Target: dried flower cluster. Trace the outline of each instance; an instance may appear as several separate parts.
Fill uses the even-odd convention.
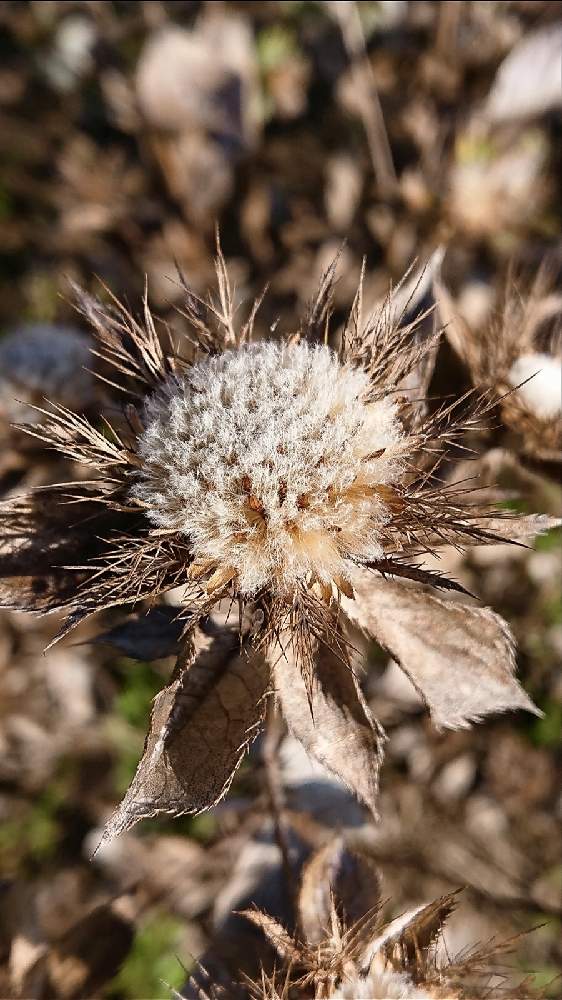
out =
[[[189,363],[172,349],[164,352],[147,305],[142,326],[117,303],[108,308],[83,295],[81,308],[95,327],[102,361],[113,365],[127,398],[121,424],[97,426],[59,405],[42,412],[44,422],[27,430],[88,469],[88,478],[53,486],[5,503],[2,508],[1,597],[4,605],[34,611],[66,610],[63,635],[91,613],[113,606],[151,602],[174,587],[184,587],[183,603],[176,613],[184,628],[175,672],[156,700],[144,754],[128,794],[107,827],[107,837],[124,830],[144,816],[205,810],[225,793],[245,749],[262,725],[266,699],[273,686],[288,727],[314,757],[336,772],[375,813],[384,732],[367,707],[358,682],[345,629],[348,620],[386,648],[422,693],[438,726],[465,727],[489,712],[535,707],[516,680],[513,642],[508,626],[489,609],[436,597],[430,587],[463,593],[461,585],[419,562],[443,545],[490,544],[510,537],[524,541],[555,522],[546,518],[509,519],[478,505],[467,485],[444,486],[437,474],[439,462],[465,434],[477,430],[494,401],[478,392],[429,412],[423,400],[431,375],[437,335],[409,317],[417,283],[401,308],[393,295],[363,321],[361,286],[336,352],[325,346],[336,265],[330,269],[298,330],[283,342],[253,343],[252,333],[257,304],[244,326],[236,327],[232,293],[220,249],[217,261],[219,296],[204,303],[186,290],[185,311],[194,334],[194,359]],[[227,607],[221,623],[210,613]]]
[[[435,281],[436,300],[451,345],[466,367],[475,385],[483,381],[494,386],[501,398],[502,423],[515,434],[521,458],[557,480],[562,466],[562,423],[560,419],[562,407],[562,296],[553,286],[552,268],[545,264],[523,294],[518,288],[513,276],[509,277],[503,293],[503,310],[499,322],[491,322],[484,330],[476,331],[470,327],[440,276]]]

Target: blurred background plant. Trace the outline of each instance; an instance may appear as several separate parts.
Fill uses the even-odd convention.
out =
[[[562,4],[555,2],[262,2],[41,2],[0,5],[0,488],[5,495],[58,479],[59,460],[9,426],[45,397],[89,411],[102,391],[83,369],[87,338],[69,300],[69,278],[99,293],[99,279],[137,308],[147,274],[151,303],[178,335],[185,329],[175,263],[199,294],[211,284],[216,221],[240,303],[270,286],[257,326],[262,333],[278,323],[290,330],[345,237],[335,298],[336,321],[350,304],[366,256],[365,305],[376,302],[414,259],[448,245],[435,296],[446,329],[432,387],[436,395],[456,394],[485,377],[504,389],[541,367],[551,373],[551,382],[507,405],[465,474],[504,486],[515,508],[560,513],[560,286],[562,225],[557,180],[562,165],[560,71]],[[520,677],[545,717],[499,717],[472,731],[438,734],[430,726],[415,690],[375,646],[364,688],[390,734],[378,827],[372,828],[355,802],[281,734],[279,773],[271,777],[258,743],[225,802],[201,817],[146,823],[89,859],[102,826],[135,770],[153,698],[170,671],[170,657],[142,664],[95,642],[91,625],[42,655],[53,626],[2,611],[0,615],[0,996],[65,998],[99,996],[122,1000],[190,992],[186,972],[198,956],[216,984],[275,961],[260,931],[232,913],[254,903],[288,926],[295,918],[277,843],[285,843],[294,873],[339,830],[353,830],[382,874],[385,919],[465,885],[464,899],[444,931],[449,953],[542,925],[514,943],[507,989],[533,969],[546,998],[560,993],[562,890],[561,838],[562,624],[560,538],[555,531],[528,549],[503,546],[447,555],[447,570],[509,621],[518,639]],[[528,291],[545,260],[549,277]],[[272,818],[272,780],[279,794]]]

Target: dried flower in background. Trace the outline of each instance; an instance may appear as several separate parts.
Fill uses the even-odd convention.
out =
[[[501,400],[501,422],[516,436],[513,449],[526,461],[557,477],[562,463],[562,424],[560,418],[562,407],[562,295],[554,290],[551,270],[547,263],[539,272],[528,288],[521,293],[513,276],[509,276],[503,292],[503,309],[499,320],[490,322],[484,330],[471,329],[439,274],[435,278],[435,293],[439,311],[452,347],[465,365],[474,384],[486,383],[494,385]]]
[[[458,893],[454,892],[404,913],[386,925],[382,916],[381,877],[367,854],[337,838],[317,851],[305,865],[297,901],[297,933],[291,936],[278,921],[258,910],[247,911],[245,915],[263,931],[278,953],[282,967],[269,980],[265,973],[249,992],[257,1000],[269,997],[356,1000],[470,1000],[506,996],[498,980],[491,986],[493,957],[509,951],[514,941],[475,947],[456,957],[449,955],[443,936],[447,921],[456,907]],[[536,996],[528,980],[519,987],[510,986],[511,999]]]
[[[98,276],[124,303],[138,304],[146,272],[152,308],[168,322],[179,346],[187,328],[175,263],[201,297],[213,282],[212,230],[218,220],[237,301],[251,301],[266,283],[270,288],[256,319],[256,337],[293,329],[344,237],[333,300],[335,348],[367,254],[363,298],[366,315],[417,254],[424,260],[440,242],[449,245],[443,281],[488,359],[496,356],[491,319],[512,259],[524,273],[559,253],[560,3],[160,4],[0,4],[0,221],[0,337],[33,321],[77,325],[68,298],[68,276],[91,292]],[[185,624],[179,591],[95,616],[42,656],[64,616],[0,611],[0,996],[111,997],[218,996],[235,1000],[241,975],[272,977],[275,958],[260,932],[237,912],[256,905],[300,940],[290,903],[304,858],[342,828],[361,837],[384,874],[384,921],[466,885],[461,905],[447,922],[446,942],[450,955],[540,923],[541,931],[516,940],[510,982],[535,969],[545,997],[559,997],[562,829],[559,822],[562,633],[560,532],[535,545],[447,546],[415,560],[454,579],[508,621],[517,640],[519,677],[544,717],[509,712],[470,730],[443,733],[432,726],[420,695],[391,656],[352,628],[353,665],[369,664],[359,681],[368,706],[388,733],[377,824],[363,805],[289,734],[269,698],[265,739],[254,742],[227,797],[202,816],[140,824],[93,855],[108,816],[136,772],[154,696],[169,683]],[[559,463],[536,459],[547,435],[527,439],[509,417],[517,398],[547,408],[539,373],[516,393],[513,387],[546,363],[555,375],[551,317],[501,371],[470,372],[452,348],[452,323],[446,325],[428,392],[429,411],[491,377],[504,401],[490,415],[485,432],[462,441],[475,451],[459,464],[445,458],[436,472],[446,483],[462,480],[479,504],[560,515]],[[208,792],[209,759],[243,744],[248,716],[226,719],[222,707],[246,681],[232,648],[240,649],[234,604],[231,633],[221,628],[230,600],[193,637],[217,683],[198,693],[182,738],[192,805]],[[48,483],[97,478],[99,473],[9,425],[15,414],[0,422],[0,495],[7,497]],[[122,434],[120,379],[100,360],[99,369],[116,387],[100,382],[89,410],[43,381],[31,401],[50,411],[42,396],[86,415],[109,440],[100,413]],[[48,497],[64,515],[39,564],[87,565],[87,550],[61,551],[70,516],[96,513],[79,504],[65,507]],[[92,554],[100,550],[95,538],[131,530],[126,512],[80,531]],[[368,781],[373,757],[369,734],[344,717],[335,737],[352,733]],[[316,728],[331,729],[334,711],[328,696],[315,712]],[[437,663],[435,649],[424,660],[449,679],[450,656]],[[286,971],[282,968],[268,995],[283,995]],[[250,634],[258,623],[250,606],[242,625]],[[27,398],[22,387],[7,384],[7,398]],[[393,179],[385,198],[373,173]],[[205,991],[186,988],[187,968]],[[190,956],[197,956],[209,974],[198,976]],[[273,713],[278,741],[272,742],[268,720]],[[249,681],[262,684],[262,661]],[[170,770],[182,768],[172,746]],[[339,6],[347,37],[333,16]],[[323,899],[330,881],[315,884]]]

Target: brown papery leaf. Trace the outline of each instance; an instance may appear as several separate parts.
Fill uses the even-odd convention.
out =
[[[341,599],[349,619],[386,649],[407,675],[426,702],[436,726],[454,729],[466,728],[486,714],[522,708],[539,715],[538,710],[515,678],[514,640],[507,624],[489,608],[476,608],[439,599],[423,588],[383,579],[365,570],[357,570],[353,580],[355,600]]]
[[[352,669],[326,644],[313,638],[315,659],[311,690],[307,693],[307,687],[290,648],[278,658],[274,668],[274,682],[281,709],[289,729],[309,754],[342,780],[359,799],[363,801],[376,816],[379,770],[382,762],[385,734],[377,720],[372,717]]]
[[[80,504],[64,502],[67,498],[55,487],[37,490],[26,496],[12,498],[0,503],[0,606],[21,610],[43,612],[60,609],[69,603],[84,578],[84,572],[63,569],[70,564],[85,563],[99,545],[98,538],[106,529],[108,518],[107,509],[87,500],[87,490]],[[72,492],[74,487],[68,486],[68,492]],[[36,525],[43,525],[39,531]]]
[[[304,937],[309,945],[318,945],[329,936],[333,909],[347,929],[375,910],[380,902],[380,876],[373,859],[363,852],[346,844],[341,838],[337,838],[315,853],[304,869],[299,896],[299,917]]]
[[[165,813],[175,815],[198,813],[213,806],[226,792],[249,744],[257,735],[264,716],[269,674],[264,658],[245,645],[240,649],[238,631],[222,628],[211,639],[198,630],[187,654],[181,654],[173,679],[154,699],[151,720],[142,758],[125,797],[104,828],[102,843],[128,830],[142,819]]]
[[[94,642],[98,644],[107,644],[117,649],[126,656],[144,661],[149,661],[173,655],[178,653],[181,637],[185,624],[180,615],[180,609],[162,605],[150,609],[143,616],[138,616],[95,637]]]

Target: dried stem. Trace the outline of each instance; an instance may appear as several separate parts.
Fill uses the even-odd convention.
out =
[[[358,103],[376,179],[382,196],[392,195],[396,189],[397,179],[384,118],[373,71],[368,58],[362,24],[356,2],[334,4],[333,9],[341,30],[346,50],[350,59],[353,80],[359,99]]]
[[[285,880],[291,901],[295,906],[297,897],[297,884],[291,860],[288,825],[286,819],[282,780],[279,769],[278,758],[279,747],[283,732],[281,720],[271,698],[267,711],[262,753],[264,768],[264,774],[266,790],[269,802],[275,838],[279,848]]]
[[[438,5],[438,19],[435,46],[436,53],[447,60],[450,64],[454,64],[457,52],[460,26],[463,15],[463,4],[462,0],[449,0]]]

